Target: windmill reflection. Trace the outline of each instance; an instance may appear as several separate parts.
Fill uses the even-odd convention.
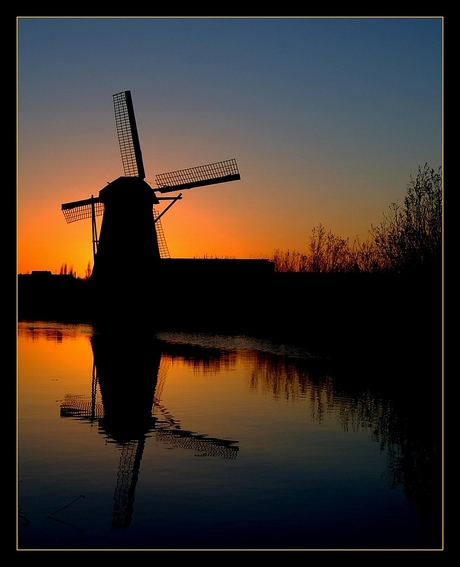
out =
[[[60,407],[61,417],[71,417],[98,424],[101,432],[118,445],[121,451],[115,491],[112,528],[121,528],[130,526],[134,509],[135,491],[146,439],[151,436],[172,448],[193,450],[195,455],[232,459],[236,458],[238,451],[237,441],[212,437],[181,429],[180,422],[173,417],[161,403],[161,394],[171,356],[181,356],[181,345],[168,346],[151,337],[145,336],[129,338],[96,333],[90,338],[94,357],[90,397],[79,395],[67,395]],[[202,355],[204,361],[210,354],[197,347],[194,358],[195,362]],[[183,354],[185,359],[191,355],[189,344]],[[99,384],[100,402],[97,394]]]

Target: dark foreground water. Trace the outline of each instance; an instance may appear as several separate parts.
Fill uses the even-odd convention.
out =
[[[442,549],[441,376],[430,367],[391,366],[382,372],[379,360],[358,372],[316,357],[307,350],[244,336],[167,333],[138,335],[135,328],[121,328],[109,335],[96,333],[91,326],[22,321],[18,327],[18,461],[17,472],[18,521],[17,544],[18,550],[193,549]]]

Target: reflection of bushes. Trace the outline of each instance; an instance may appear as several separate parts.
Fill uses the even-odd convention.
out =
[[[339,407],[340,420],[344,429],[350,428],[354,430],[362,429],[370,431],[370,440],[379,444],[381,451],[387,450],[388,456],[388,481],[391,487],[402,486],[409,502],[416,507],[420,517],[436,526],[440,526],[441,500],[441,448],[439,431],[440,419],[436,420],[437,413],[413,406],[418,404],[414,399],[408,400],[403,397],[403,402],[395,403],[385,397],[373,395],[369,390],[364,390],[361,394],[352,398],[337,397],[336,402]],[[397,391],[396,396],[402,395]]]
[[[329,232],[320,224],[312,230],[308,253],[275,251],[271,259],[275,265],[275,270],[281,272],[394,272],[398,273],[423,269],[435,269],[440,266],[442,253],[442,183],[441,168],[436,172],[426,164],[423,168],[419,167],[418,174],[407,186],[407,192],[402,206],[396,203],[390,204],[389,211],[379,226],[371,226],[368,240],[362,243],[356,239],[350,247],[349,240],[338,237]]]
[[[402,486],[409,502],[416,507],[420,517],[436,526],[440,526],[441,486],[441,445],[439,432],[441,420],[435,399],[422,388],[417,394],[411,386],[406,390],[403,385],[394,383],[386,389],[377,378],[375,388],[350,377],[335,380],[325,369],[311,367],[308,360],[304,364],[288,359],[259,354],[251,374],[251,387],[270,393],[276,398],[292,401],[309,400],[310,419],[319,423],[335,413],[344,431],[367,431],[371,442],[378,443],[381,451],[388,451],[388,482],[390,486]]]
[[[328,397],[333,395],[331,384],[331,378],[326,374],[314,372],[308,364],[302,365],[298,360],[294,362],[289,358],[280,357],[261,352],[255,352],[253,360],[250,386],[254,389],[259,389],[263,392],[270,393],[276,399],[285,399],[294,402],[310,398],[315,415],[311,418],[321,422],[324,416],[324,412],[330,404]]]
[[[409,500],[418,510],[422,518],[440,523],[441,516],[442,450],[441,433],[442,413],[440,388],[419,384],[418,387],[407,387],[389,408],[389,418],[387,423],[383,424],[375,430],[373,439],[380,442],[382,448],[387,448],[389,453],[389,481],[394,485],[402,485]]]

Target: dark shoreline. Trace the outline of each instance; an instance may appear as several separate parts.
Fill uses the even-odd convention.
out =
[[[147,331],[174,331],[253,335],[308,348],[320,356],[347,357],[352,353],[371,358],[389,353],[403,352],[411,358],[439,363],[442,350],[442,282],[439,274],[299,273],[274,273],[269,262],[259,261],[204,261],[168,262],[147,300],[138,297],[136,283],[132,279],[121,281],[116,279],[102,288],[90,280],[83,280],[67,275],[53,275],[43,272],[18,276],[18,320],[43,320],[74,323],[88,323],[98,328],[109,330],[127,319],[137,330],[144,324]],[[122,304],[122,297],[129,299]]]

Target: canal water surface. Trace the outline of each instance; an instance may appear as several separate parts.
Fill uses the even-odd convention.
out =
[[[378,363],[356,373],[350,368],[346,370],[303,349],[251,337],[176,333],[137,334],[136,329],[123,327],[110,334],[99,334],[90,326],[40,322],[18,323],[17,488],[18,524],[16,545],[19,550],[50,549],[78,550],[133,549],[303,549],[441,549],[442,543],[440,375],[411,375],[410,368],[379,371]]]

